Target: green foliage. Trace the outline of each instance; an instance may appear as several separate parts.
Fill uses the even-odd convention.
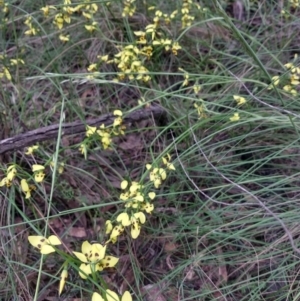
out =
[[[56,141],[45,141],[2,156],[0,165],[1,243],[1,300],[19,299],[36,300],[61,294],[64,298],[100,301],[156,300],[164,298],[168,300],[296,300],[299,295],[298,283],[299,257],[298,221],[299,169],[299,93],[300,77],[298,35],[299,1],[201,1],[183,0],[170,2],[129,0],[119,1],[88,1],[54,0],[45,6],[43,1],[26,1],[16,4],[12,1],[0,1],[0,50],[0,102],[1,140],[34,129],[59,123],[60,129]],[[85,134],[63,135],[62,123],[87,120],[110,112],[112,119],[111,125],[87,126]],[[167,113],[161,117],[135,122],[124,122],[127,116],[138,109],[150,111],[153,106],[160,106]]]

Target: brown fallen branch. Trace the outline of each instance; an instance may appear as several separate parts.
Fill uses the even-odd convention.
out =
[[[34,145],[35,143],[57,138],[59,130],[59,124],[49,126],[45,127],[34,130],[9,138],[0,141],[0,155],[9,151],[14,151],[25,147]],[[107,126],[112,124],[115,118],[112,114],[108,114],[98,117],[100,118],[86,120],[86,122],[77,121],[69,123],[62,124],[61,129],[62,136],[78,134],[85,133],[86,129],[86,125],[93,126],[98,126],[103,124]],[[163,108],[157,105],[154,105],[144,109],[139,109],[130,113],[123,118],[123,123],[126,124],[135,122],[143,120],[151,117],[156,118],[162,117],[165,113]]]

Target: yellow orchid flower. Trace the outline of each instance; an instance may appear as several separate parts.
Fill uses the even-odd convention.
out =
[[[110,238],[106,243],[107,244],[109,242],[115,243],[117,241],[117,237],[121,235],[124,231],[124,227],[121,225],[117,225],[112,229],[111,233]]]
[[[240,105],[245,104],[246,103],[246,99],[243,97],[237,95],[233,95],[234,100],[236,100],[237,104]]]
[[[24,192],[26,196],[25,195],[25,199],[29,199],[31,196],[31,191],[30,187],[27,182],[26,179],[22,179],[21,182],[21,188],[23,192]]]
[[[90,32],[94,32],[92,31],[96,30],[97,26],[96,28],[97,22],[93,21],[95,22],[92,22],[92,24],[88,25],[89,24],[85,25],[86,30]]]
[[[95,63],[92,64],[91,63],[87,69],[88,72],[92,72],[97,70],[97,64]]]
[[[5,187],[10,187],[12,183],[12,182],[7,179],[7,177],[4,177],[0,182],[0,187],[7,186]]]
[[[36,182],[39,183],[40,183],[44,180],[45,174],[44,172],[40,171],[36,173],[35,173],[34,177]]]
[[[59,38],[62,42],[68,42],[70,38],[70,35],[65,35],[61,34],[60,33]]]
[[[11,182],[15,177],[17,173],[17,171],[15,167],[17,165],[12,165],[8,167],[7,170],[7,180]]]
[[[38,145],[35,145],[28,147],[26,152],[24,153],[27,155],[32,155],[34,151],[38,149],[40,147]]]
[[[11,81],[12,79],[12,77],[8,68],[4,67],[3,68],[3,76],[6,77],[7,80]]]
[[[230,121],[234,122],[240,120],[240,118],[239,113],[234,113],[234,114],[230,119]]]
[[[45,168],[43,165],[35,164],[32,165],[32,170],[34,173],[35,181],[38,183],[42,182],[44,180],[45,174],[44,172]]]
[[[97,128],[97,127],[88,126],[87,124],[86,129],[86,136],[89,137],[93,135],[95,132],[96,134]]]
[[[58,29],[62,29],[63,27],[64,21],[64,17],[62,13],[58,13],[60,14],[56,14],[53,22],[58,28]]]
[[[65,164],[62,162],[58,164],[58,169],[57,169],[59,174],[62,174],[63,173]],[[54,169],[55,163],[55,161],[51,161],[50,165],[52,169],[53,167]]]
[[[143,204],[142,209],[148,213],[151,214],[151,213],[154,209],[154,205],[150,203],[146,202],[148,203]]]
[[[146,217],[144,213],[142,212],[137,212],[139,213],[135,213],[131,218],[131,235],[133,239],[135,239],[139,236],[141,228],[140,224],[144,224],[146,220]]]
[[[176,170],[173,164],[171,162],[170,164],[171,158],[170,154],[167,154],[167,156],[162,158],[163,164],[166,165],[167,169],[172,170]]]
[[[51,6],[47,5],[44,7],[43,7],[40,9],[43,13],[45,17],[48,17],[50,12],[50,9],[57,10],[55,6]]]
[[[60,245],[61,245],[61,241],[60,240],[57,236],[53,235],[52,235],[47,238],[46,238],[42,236],[28,236],[28,239],[29,243],[40,250],[41,254],[49,254],[53,252],[55,252],[55,250],[53,246]]]
[[[115,119],[113,123],[113,127],[116,127],[121,125],[123,120],[122,117],[123,114],[121,110],[114,110],[113,115],[118,117],[115,118]]]
[[[87,146],[86,145],[82,143],[79,148],[80,153],[83,154],[85,159],[87,159]]]
[[[80,269],[79,274],[82,279],[86,279],[88,275],[95,271],[101,271],[105,268],[111,267],[115,266],[119,259],[115,257],[111,256],[105,256],[106,249],[106,245],[104,246],[98,243],[91,244],[86,240],[82,245],[82,253],[78,252],[72,252],[82,263],[79,268]]]
[[[87,241],[84,241],[82,245],[82,252],[76,252],[74,251],[73,253],[81,262],[86,263],[94,263],[104,258],[106,249],[106,246],[103,246],[100,244],[99,243],[91,244]]]

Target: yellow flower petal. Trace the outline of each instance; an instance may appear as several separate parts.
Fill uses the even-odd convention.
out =
[[[87,69],[89,72],[96,71],[97,69],[97,65],[98,64],[94,63],[90,65],[89,66]],[[92,129],[96,127],[88,127]]]
[[[128,181],[124,180],[121,182],[121,189],[124,190],[128,187]]]
[[[159,174],[162,180],[165,180],[167,176],[166,173],[165,169],[161,168],[159,170]]]
[[[87,159],[87,148],[85,144],[81,144],[79,148],[80,153],[83,154],[85,159]]]
[[[28,241],[29,241],[31,245],[38,248],[42,254],[49,254],[53,252],[55,252],[55,250],[50,244],[56,245],[60,245],[61,243],[59,239],[54,234],[47,239],[45,237],[41,236],[28,236]]]
[[[34,175],[35,177],[35,181],[38,183],[40,183],[44,180],[45,174],[44,172],[38,172]]]
[[[21,187],[22,191],[26,193],[27,192],[30,190],[29,186],[26,180],[27,179],[22,179],[21,182]]]
[[[92,251],[92,246],[87,240],[83,242],[81,246],[81,249],[82,253],[86,255],[87,257]]]
[[[105,223],[105,228],[106,226],[105,230],[106,228],[105,233],[107,234],[111,233],[111,232],[113,228],[112,222],[109,220],[108,219]]]
[[[233,95],[234,100],[236,100],[237,104],[240,105],[245,104],[246,103],[246,99],[243,97],[237,95]]]
[[[82,12],[82,14],[85,18],[90,19],[92,18],[92,15],[90,13]]]
[[[171,163],[168,163],[167,168],[170,170],[176,170],[175,166]]]
[[[110,235],[110,239],[116,238],[117,237],[123,233],[124,229],[124,227],[120,226],[115,226],[112,231]]]
[[[101,244],[95,243],[96,244],[92,244],[92,252],[90,256],[88,258],[90,262],[98,262],[98,261],[103,259],[105,255],[106,250],[106,246],[102,246]]]
[[[273,76],[272,78],[272,82],[273,84],[270,84],[268,88],[268,89],[272,89],[274,84],[275,87],[276,86],[280,83],[280,77],[278,76]]]
[[[143,224],[145,223],[146,219],[146,217],[144,213],[142,212],[137,212],[139,213],[135,213],[134,216],[136,219],[140,219],[138,220]]]
[[[153,200],[155,198],[156,194],[155,192],[149,192],[148,195],[151,200]]]
[[[71,36],[67,35],[60,34],[59,37],[59,38],[62,42],[66,42],[69,41],[69,37]]]
[[[123,223],[121,224],[125,227],[130,225],[131,223],[129,217],[129,216],[126,212],[122,212],[124,213],[119,214],[117,218],[117,221]]]
[[[120,300],[117,294],[114,292],[108,289],[106,291],[106,295],[107,301],[118,301]]]
[[[96,28],[96,26],[94,25],[85,25],[86,30],[90,32],[93,32]]]
[[[80,270],[79,269],[79,274],[82,279],[87,279],[87,276],[85,275],[90,275],[92,273],[91,266],[92,265],[88,264],[82,263],[84,264],[81,264],[79,268]]]
[[[161,184],[162,183],[160,179],[155,179],[154,182],[154,186],[155,188],[159,188]]]
[[[146,203],[143,207],[143,208],[147,213],[151,213],[154,209],[154,205],[149,203]]]
[[[109,57],[108,55],[103,55],[105,56],[100,56],[99,59],[104,62],[107,62]]]
[[[140,226],[136,221],[132,223],[131,230],[131,236],[134,240],[135,239],[139,236],[141,227]]]
[[[120,199],[124,201],[128,200],[129,196],[129,193],[127,192],[125,193],[121,193],[120,195]]]
[[[55,249],[50,245],[43,245],[40,250],[41,254],[49,254],[55,252]]]
[[[92,250],[92,246],[88,241],[84,241],[82,244],[82,245],[81,249],[83,254],[89,254]]]
[[[61,174],[62,174],[64,170],[64,166],[65,164],[64,163],[60,163],[58,169],[58,173]]]
[[[97,271],[101,271],[106,268],[113,267],[118,263],[119,259],[119,258],[112,256],[105,256],[105,258],[104,258],[98,263],[97,264],[96,269]]]
[[[129,292],[127,291],[125,291],[121,299],[121,301],[132,301],[132,298]]]
[[[73,251],[73,253],[80,261],[84,263],[88,263],[87,257],[82,253]]]
[[[0,187],[2,187],[6,185],[6,187],[9,182],[10,181],[6,178],[8,177],[3,178],[0,182]]]
[[[234,114],[230,119],[230,121],[234,122],[239,120],[240,119],[239,114],[240,113],[234,113]]]
[[[52,235],[48,237],[48,240],[49,244],[54,245],[61,245],[61,242],[59,238],[55,235]]]
[[[114,110],[113,115],[116,116],[122,116],[123,114],[121,110]]]
[[[17,169],[16,171],[15,165],[11,165],[13,166],[9,166],[7,170],[7,179],[8,181],[12,181],[16,175],[17,173]]]
[[[101,296],[99,293],[95,292],[94,292],[92,296],[92,301],[105,301]]]
[[[28,236],[28,240],[31,245],[35,247],[40,249],[42,245],[47,244],[47,241],[45,237],[41,236]]]
[[[102,137],[101,141],[104,149],[106,149],[110,146],[111,142],[111,137],[110,139],[109,135],[104,135],[106,136]]]
[[[35,146],[28,147],[27,151],[24,153],[27,155],[32,155],[34,151],[38,149],[40,147],[37,145],[33,145]]]
[[[144,187],[138,183],[139,182],[133,181],[131,184],[130,189],[129,189],[131,193],[135,193],[142,188]]]
[[[68,276],[68,272],[67,270],[63,270],[61,274],[61,277],[59,285],[59,294],[60,296],[65,285],[66,280]]]
[[[87,125],[86,128],[86,136],[88,137],[94,134],[95,133],[96,133],[97,128],[96,127],[92,127]]]
[[[116,117],[113,123],[113,127],[116,127],[121,125],[123,121],[121,117],[117,117],[117,119]]]
[[[45,168],[43,165],[35,164],[32,165],[32,170],[33,172],[40,171],[44,170]]]
[[[134,31],[134,34],[137,36],[145,36],[146,33],[142,31]]]
[[[144,196],[140,194],[136,195],[133,199],[135,200],[133,201],[142,202],[144,201]]]

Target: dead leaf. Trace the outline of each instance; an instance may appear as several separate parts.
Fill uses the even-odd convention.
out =
[[[147,301],[166,301],[166,299],[162,294],[162,287],[161,289],[158,285],[154,285],[150,284],[141,288],[141,292],[143,293]]]
[[[169,241],[165,243],[164,246],[164,251],[168,253],[174,252],[178,249],[178,245],[176,243]]]
[[[185,278],[184,276],[185,280],[190,281],[194,280],[195,276],[195,272],[193,268],[193,266],[192,268],[191,266],[187,268]]]
[[[219,271],[218,276],[219,279],[217,284],[215,285],[218,286],[221,284],[227,283],[228,279],[227,266],[226,268],[225,261],[221,259],[223,259],[223,252],[221,248],[217,248],[218,257],[220,258],[218,267]]]
[[[221,265],[220,267],[219,265],[219,274],[220,280],[223,284],[224,282],[226,283],[228,279],[227,269],[225,265]]]
[[[126,140],[120,143],[119,142],[119,147],[124,150],[134,150],[136,151],[142,149],[144,146],[144,144],[140,136],[136,134],[126,135]]]
[[[52,218],[49,222],[49,224],[51,227],[56,229],[57,230],[62,230],[63,226],[64,227],[62,222],[60,218]]]
[[[135,283],[135,276],[131,267],[131,260],[130,255],[122,255],[119,260],[118,264],[119,268],[119,273],[123,275],[124,279],[120,286],[120,291],[123,292],[129,289],[127,288]]]
[[[69,235],[73,237],[80,238],[88,237],[87,236],[86,229],[82,227],[73,227],[69,229],[68,234]]]
[[[166,263],[168,267],[170,270],[174,270],[174,265],[171,259],[171,255],[168,255],[166,259]]]

